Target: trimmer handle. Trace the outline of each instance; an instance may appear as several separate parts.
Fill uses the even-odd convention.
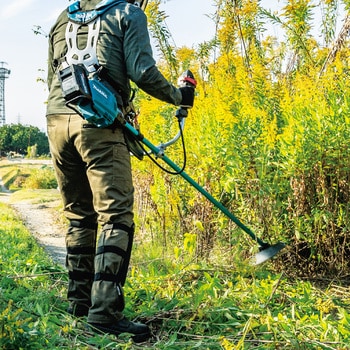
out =
[[[194,93],[197,83],[191,71],[187,70],[179,77],[178,82],[180,93],[181,91],[182,99],[180,105],[180,109],[188,109],[193,107],[194,101]]]
[[[189,70],[187,70],[179,77],[178,82],[179,87],[191,87],[194,89],[196,88],[197,82],[194,77],[193,73]]]

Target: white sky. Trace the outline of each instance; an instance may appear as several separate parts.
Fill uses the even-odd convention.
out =
[[[33,30],[36,25],[40,26],[44,32],[48,33],[58,14],[72,2],[68,0],[1,0],[0,15],[0,62],[6,62],[5,67],[11,70],[10,77],[5,80],[5,107],[7,124],[18,123],[37,126],[44,132],[46,128],[45,111],[45,103],[48,93],[45,84],[38,82],[38,78],[46,79],[47,45],[47,39],[42,35],[35,35]],[[183,46],[194,47],[198,44],[213,39],[215,32],[215,24],[209,17],[216,9],[215,0],[164,0],[161,8],[169,16],[166,21],[175,43],[179,47]],[[267,9],[280,10],[287,0],[261,0],[261,6]],[[271,34],[277,37],[283,36],[274,26]],[[340,15],[339,20],[340,26],[344,16]],[[318,0],[313,0],[317,4]]]
[[[6,124],[17,123],[39,127],[42,131],[46,131],[45,109],[45,103],[48,93],[45,84],[38,82],[38,78],[46,79],[47,45],[47,39],[42,35],[35,35],[33,30],[36,25],[40,26],[44,32],[48,33],[58,14],[72,2],[65,0],[12,0],[6,1],[2,0],[0,10],[0,62],[7,62],[4,66],[11,71],[9,78],[5,80],[5,104]],[[178,47],[185,45],[191,47],[213,38],[215,30],[213,22],[207,16],[215,11],[214,0],[167,0],[161,7],[169,16],[166,22]]]

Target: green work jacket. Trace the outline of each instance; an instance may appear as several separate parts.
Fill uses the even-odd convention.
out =
[[[137,7],[124,1],[118,3],[101,15],[101,25],[97,45],[97,56],[100,64],[107,69],[109,81],[114,83],[123,99],[124,103],[128,101],[131,93],[130,80],[134,82],[138,87],[150,95],[165,102],[175,105],[180,105],[182,98],[181,91],[168,82],[158,69],[153,57],[147,25],[147,18],[144,12]],[[66,9],[60,15],[50,31],[49,38],[48,69],[47,81],[49,90],[49,95],[47,107],[47,115],[54,114],[71,114],[72,110],[65,104],[57,74],[61,62],[67,51],[65,33],[68,20]],[[81,0],[82,11],[92,10],[101,0]],[[87,36],[87,25],[79,31],[78,40],[85,48]]]

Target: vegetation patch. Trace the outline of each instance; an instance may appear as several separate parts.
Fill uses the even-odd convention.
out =
[[[65,310],[68,304],[66,300],[67,276],[65,270],[53,263],[18,219],[10,208],[2,204],[0,208],[0,319],[0,347],[8,349],[68,348],[73,349],[196,349],[287,349],[346,349],[350,339],[350,316],[348,308],[350,301],[350,289],[336,281],[318,280],[323,284],[289,278],[285,273],[275,273],[272,263],[256,268],[238,260],[231,266],[208,264],[195,258],[195,240],[184,239],[183,244],[170,251],[146,241],[136,242],[128,279],[125,289],[127,301],[125,313],[128,318],[148,323],[152,330],[152,338],[148,342],[138,345],[132,343],[126,335],[116,337],[96,335],[87,329],[86,319],[76,319],[67,314]]]
[[[0,163],[0,175],[2,179],[4,186],[13,191],[21,189],[52,189],[57,188],[57,182],[54,171],[52,166],[48,165],[43,162],[42,163],[33,161],[32,164],[29,159],[22,163],[20,162],[14,164],[5,160]]]
[[[350,130],[348,13],[337,38],[339,6],[349,9],[347,1],[320,1],[320,29],[315,27],[313,1],[286,1],[280,11],[272,12],[262,8],[259,1],[218,1],[214,17],[217,30],[214,38],[194,48],[175,48],[165,22],[166,14],[160,10],[161,0],[149,1],[147,13],[149,26],[161,55],[159,67],[167,78],[175,82],[180,72],[190,68],[198,81],[194,106],[186,119],[185,145],[187,150],[187,173],[263,239],[268,242],[287,242],[287,248],[276,259],[258,268],[248,265],[249,258],[258,247],[181,178],[165,173],[147,159],[141,162],[134,159],[137,234],[130,275],[125,290],[127,298],[126,315],[150,324],[153,334],[151,341],[138,347],[144,349],[196,349],[349,349],[350,189],[349,146]],[[1,207],[0,276],[1,320],[1,347],[12,349],[64,348],[77,349],[111,348],[138,349],[126,338],[100,337],[87,331],[85,319],[75,320],[65,313],[66,275],[45,257],[9,209]],[[174,108],[139,92],[134,101],[142,112],[139,117],[142,133],[155,144],[163,143],[178,132]],[[41,150],[39,138],[34,144],[32,134],[19,127],[0,129],[0,151],[10,156],[44,154],[48,151],[46,139]],[[29,195],[29,187],[55,186],[45,169],[1,169],[0,173],[8,187]],[[184,164],[183,148],[180,142],[167,149],[167,155],[177,164]],[[270,25],[284,33],[283,41],[265,34]],[[319,29],[317,38],[313,37],[314,29]]]

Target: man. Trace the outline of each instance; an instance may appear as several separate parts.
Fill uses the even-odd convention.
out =
[[[132,322],[125,318],[122,312],[124,308],[123,286],[126,278],[134,234],[133,211],[133,186],[131,172],[130,157],[122,128],[117,123],[109,127],[100,128],[84,119],[66,104],[58,74],[64,66],[72,62],[83,63],[86,68],[86,56],[90,57],[95,55],[99,66],[103,67],[105,77],[121,96],[123,108],[127,108],[131,93],[130,80],[147,93],[168,103],[189,107],[193,105],[194,93],[193,88],[185,87],[177,88],[168,82],[155,66],[147,26],[147,18],[143,11],[148,1],[116,0],[81,0],[62,12],[50,32],[49,41],[48,74],[49,95],[47,109],[47,126],[50,148],[63,203],[65,215],[70,222],[66,236],[67,259],[66,264],[69,275],[68,295],[69,305],[68,312],[76,316],[88,316],[88,322],[96,331],[118,335],[125,332],[133,334],[133,339],[138,342],[146,340],[151,334],[147,325]],[[88,17],[96,12],[96,8],[101,9],[97,25],[73,25],[73,21],[68,21],[68,12],[76,15],[77,20]],[[101,233],[96,247],[96,240],[98,224],[101,228]]]

